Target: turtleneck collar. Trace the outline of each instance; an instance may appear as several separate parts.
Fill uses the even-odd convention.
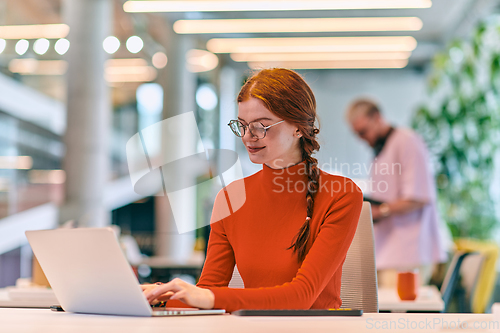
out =
[[[286,168],[274,169],[264,164],[263,165],[261,182],[264,188],[269,189],[276,193],[297,193],[295,192],[304,193],[307,189],[307,167],[305,159],[304,161]]]

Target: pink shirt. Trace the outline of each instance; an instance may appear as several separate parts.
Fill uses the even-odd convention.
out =
[[[387,202],[404,199],[428,202],[423,208],[403,215],[397,215],[382,219],[374,226],[377,269],[387,269],[391,268],[400,269],[446,261],[446,244],[436,207],[436,188],[429,162],[428,152],[424,142],[415,132],[409,129],[396,128],[387,140],[383,149],[374,161],[371,170],[371,197],[376,200]]]

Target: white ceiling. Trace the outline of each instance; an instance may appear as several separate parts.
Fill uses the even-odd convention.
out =
[[[361,10],[302,11],[262,12],[201,13],[165,13],[161,14],[171,22],[181,19],[260,18],[302,18],[325,17],[377,17],[400,16],[418,16],[423,22],[423,27],[420,31],[412,32],[387,32],[345,33],[331,33],[271,34],[217,34],[217,37],[254,37],[317,36],[368,36],[381,35],[388,36],[409,35],[417,38],[418,44],[410,59],[410,66],[421,66],[426,64],[438,50],[443,49],[450,40],[457,36],[463,36],[468,34],[476,22],[490,13],[497,11],[500,0],[433,0],[432,8],[421,9]],[[215,37],[215,35],[199,35],[198,38],[205,40]]]
[[[171,23],[179,19],[226,18],[264,18],[359,17],[416,16],[423,20],[423,27],[421,31],[413,32],[399,32],[331,33],[275,34],[245,34],[230,34],[216,35],[221,37],[263,36],[267,37],[302,36],[336,36],[409,35],[413,36],[418,40],[418,45],[410,59],[410,65],[419,66],[423,65],[429,61],[438,49],[442,49],[454,37],[467,35],[477,21],[490,13],[497,12],[500,0],[434,0],[431,8],[421,9],[365,10],[298,11],[266,12],[199,13],[171,13],[149,14],[126,14],[120,9],[125,0],[113,0],[115,4],[115,30],[115,34],[119,36],[133,32],[133,22],[144,21],[145,15],[151,18],[151,15],[164,18]],[[0,0],[0,24],[62,23],[61,13],[63,0]],[[150,24],[148,28],[153,36],[164,35],[165,25]],[[214,37],[214,35],[197,35],[202,42]],[[3,12],[2,8],[9,10]],[[132,15],[140,20],[135,20]]]

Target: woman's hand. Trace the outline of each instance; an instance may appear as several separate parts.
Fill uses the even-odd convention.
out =
[[[157,287],[163,283],[159,282],[155,284],[142,284],[141,287],[143,291],[143,294],[148,298],[147,296],[148,295]],[[152,301],[148,300],[150,304],[154,305],[160,302],[168,301],[170,298],[174,293],[172,292],[168,292],[161,295]]]
[[[176,278],[169,282],[164,284],[142,285],[143,291],[149,303],[153,304],[159,301],[173,300],[177,299],[193,307],[205,309],[212,309],[214,305],[214,300],[215,298],[213,292],[208,289],[199,288],[178,278]]]
[[[380,212],[379,207],[378,205],[373,205],[371,206],[372,214],[372,218],[374,222],[379,219],[383,217],[382,216]]]

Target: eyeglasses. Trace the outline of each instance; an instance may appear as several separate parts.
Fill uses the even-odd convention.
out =
[[[248,127],[250,134],[258,139],[262,139],[266,136],[267,130],[271,127],[284,122],[284,119],[274,124],[267,126],[265,126],[261,123],[257,121],[251,122],[247,125],[244,125],[241,121],[237,120],[231,120],[228,125],[236,136],[241,137],[245,135],[246,128]]]

